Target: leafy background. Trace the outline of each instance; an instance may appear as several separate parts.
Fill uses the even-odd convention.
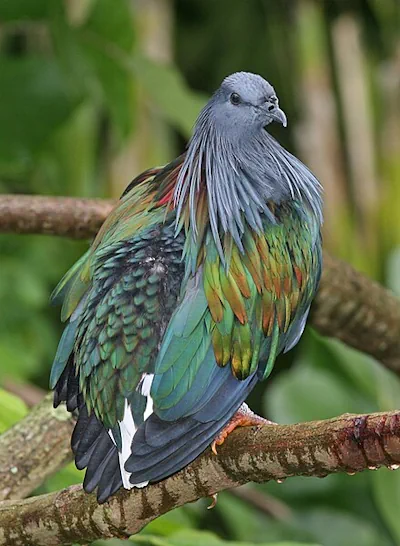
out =
[[[243,69],[260,73],[273,83],[289,119],[289,129],[274,128],[275,136],[313,168],[325,186],[325,218],[324,239],[326,248],[400,294],[400,3],[396,0],[146,0],[0,0],[0,189],[2,193],[117,197],[133,176],[143,169],[169,160],[183,149],[199,109],[226,74]],[[149,546],[242,544],[350,546],[400,546],[400,473],[383,470],[353,476],[335,475],[322,479],[298,478],[221,494],[216,509],[207,512],[205,500],[160,517],[130,541]],[[28,412],[26,401],[36,399],[47,386],[49,371],[61,330],[57,309],[48,307],[48,296],[60,277],[89,244],[43,236],[0,235],[0,433]],[[400,381],[371,359],[309,330],[297,348],[279,361],[269,381],[250,395],[251,408],[282,424],[346,413],[400,408]],[[37,493],[56,489],[81,480],[82,476],[72,465],[48,479]],[[95,543],[119,546],[118,540]],[[254,506],[256,498],[263,509]]]

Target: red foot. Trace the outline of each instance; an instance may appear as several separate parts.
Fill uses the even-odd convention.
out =
[[[247,404],[243,403],[239,409],[214,440],[211,445],[211,449],[216,456],[217,452],[216,445],[222,445],[230,433],[238,427],[249,426],[254,426],[275,425],[275,423],[259,416],[250,410]]]

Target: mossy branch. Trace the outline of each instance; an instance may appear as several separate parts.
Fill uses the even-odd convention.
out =
[[[10,429],[0,436],[0,500],[25,498],[37,487],[42,484],[45,477],[54,473],[72,459],[72,454],[70,448],[70,439],[75,423],[73,416],[66,409],[64,405],[54,410],[52,406],[52,395],[49,394],[22,420]]]

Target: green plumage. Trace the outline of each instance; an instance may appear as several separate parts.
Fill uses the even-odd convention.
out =
[[[208,309],[198,318],[205,324],[208,320],[210,325],[205,330],[213,345],[217,365],[224,366],[229,363],[235,376],[239,379],[245,379],[257,369],[260,355],[267,355],[260,364],[260,374],[264,379],[271,371],[277,354],[289,346],[303,326],[302,320],[309,307],[319,281],[321,257],[319,243],[319,223],[295,201],[272,208],[278,221],[273,224],[266,218],[263,233],[257,234],[246,225],[242,239],[244,250],[242,254],[226,235],[224,245],[230,247],[230,260],[223,264],[210,231],[204,230],[202,254],[198,251],[198,246],[185,249],[188,255],[203,255],[203,289],[200,294],[207,299]],[[187,242],[194,240],[188,231]],[[193,337],[199,330],[193,329]]]
[[[170,186],[169,170],[161,178],[151,176],[133,186],[107,220],[91,248],[64,277],[53,296],[56,301],[63,300],[62,319],[71,318],[60,343],[51,375],[51,385],[55,386],[63,371],[72,349],[81,392],[87,405],[109,429],[123,418],[125,398],[143,410],[144,404],[136,390],[143,373],[155,373],[151,394],[156,412],[161,418],[173,420],[188,414],[210,387],[215,366],[229,366],[237,379],[244,380],[257,370],[261,379],[269,375],[278,354],[294,345],[304,328],[304,320],[319,280],[321,263],[318,221],[296,201],[270,206],[277,220],[273,225],[266,216],[262,232],[257,233],[246,224],[242,238],[243,252],[239,250],[228,233],[222,238],[226,261],[222,261],[207,222],[206,206],[197,219],[198,237],[193,236],[185,211],[182,212],[182,230],[177,238],[174,229],[174,212],[168,209],[162,188]],[[161,243],[168,266],[168,278],[175,291],[166,285],[165,270],[149,269],[149,248],[154,242],[156,256]],[[154,206],[155,193],[162,198],[161,206]],[[178,291],[182,298],[177,307]],[[193,263],[198,273],[192,275]]]
[[[322,220],[320,186],[308,169],[276,143],[263,128],[273,119],[286,122],[271,86],[258,76],[244,73],[229,77],[201,113],[187,152],[165,167],[146,171],[133,181],[103,225],[90,249],[69,271],[54,292],[53,301],[62,304],[62,319],[68,321],[58,349],[51,374],[51,385],[55,392],[55,404],[65,400],[70,411],[78,409],[79,417],[72,443],[78,468],[87,467],[85,489],[90,491],[97,486],[103,500],[124,483],[124,488],[159,480],[184,466],[206,448],[234,414],[258,380],[264,379],[270,374],[278,354],[294,346],[302,334],[321,271],[320,225]],[[246,100],[232,103],[231,86],[239,86]]]

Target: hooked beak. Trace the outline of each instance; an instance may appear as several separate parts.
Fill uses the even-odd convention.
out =
[[[285,128],[287,125],[287,118],[283,110],[282,110],[277,106],[276,105],[275,109],[269,112],[272,119],[272,120],[281,123]]]

